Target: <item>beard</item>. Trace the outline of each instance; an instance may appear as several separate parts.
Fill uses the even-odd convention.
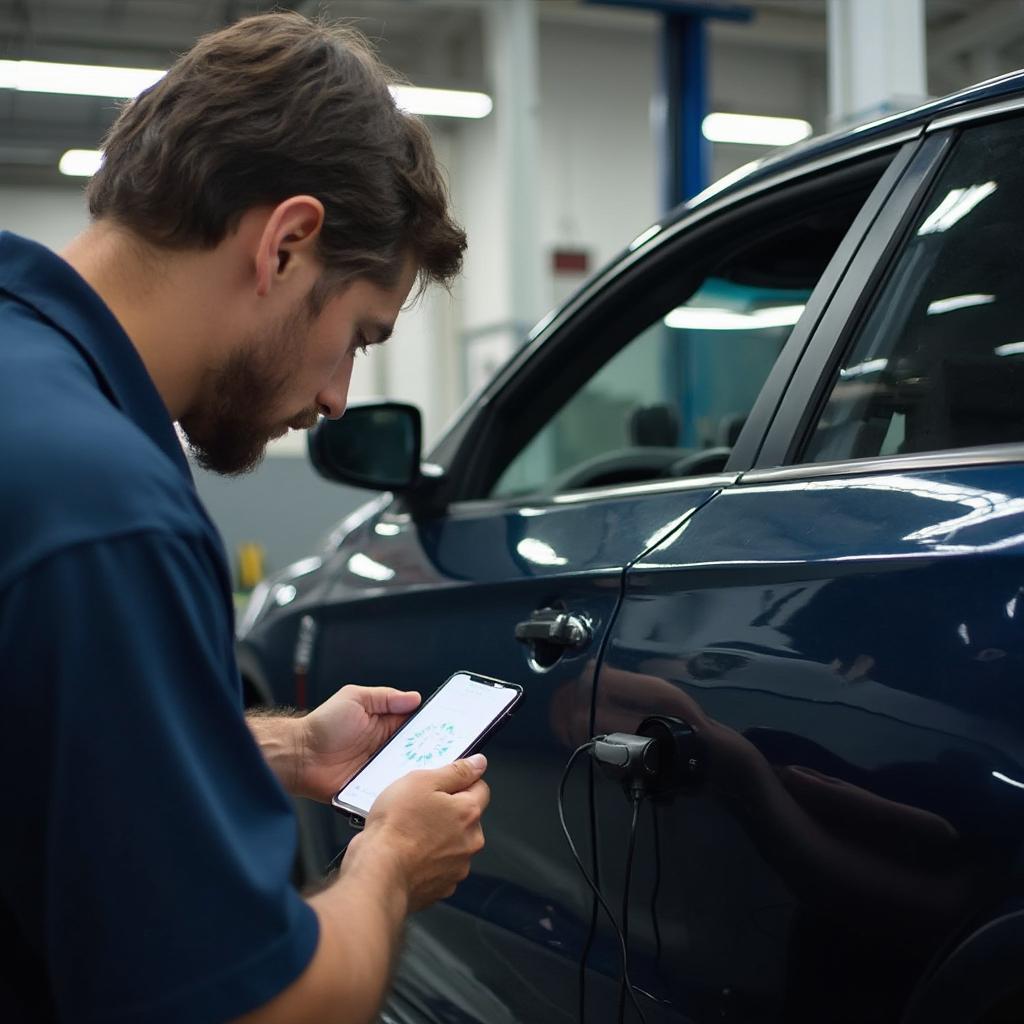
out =
[[[262,461],[269,441],[283,435],[289,429],[310,429],[319,419],[319,407],[311,407],[283,421],[270,418],[286,391],[291,369],[299,360],[314,312],[307,306],[288,315],[262,338],[252,337],[220,367],[208,374],[200,400],[178,421],[190,450],[201,468],[223,475],[240,475],[256,469]]]

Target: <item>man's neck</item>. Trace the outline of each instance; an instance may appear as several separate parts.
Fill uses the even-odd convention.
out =
[[[60,253],[106,303],[136,348],[173,420],[179,419],[194,403],[216,342],[207,314],[211,308],[204,289],[196,294],[197,282],[204,282],[204,275],[188,264],[202,260],[203,255],[159,254],[127,231],[103,221],[93,223]]]

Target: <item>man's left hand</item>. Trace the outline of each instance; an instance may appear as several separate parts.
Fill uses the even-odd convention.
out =
[[[327,802],[397,730],[421,702],[420,694],[387,687],[369,687],[346,685],[301,721],[297,788],[300,795]]]

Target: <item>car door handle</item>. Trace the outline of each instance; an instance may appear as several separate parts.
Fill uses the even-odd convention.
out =
[[[585,617],[557,609],[545,608],[534,612],[529,620],[518,623],[515,627],[515,638],[524,643],[542,642],[552,645],[578,649],[588,643],[591,637],[591,625]]]

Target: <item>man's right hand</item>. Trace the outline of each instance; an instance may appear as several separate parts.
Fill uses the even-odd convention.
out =
[[[458,883],[467,877],[471,858],[482,849],[484,842],[481,819],[490,797],[489,786],[481,779],[486,766],[485,756],[478,754],[442,768],[412,772],[389,786],[376,800],[363,832],[350,843],[345,858],[345,872],[365,857],[386,857],[396,860],[397,876],[405,882],[410,913],[452,894]]]
[[[388,788],[376,800],[364,831],[351,841],[336,881],[308,900],[320,920],[317,951],[300,978],[268,1003],[238,1021],[245,1024],[364,1024],[376,1020],[401,939],[404,916],[451,894],[469,872],[470,859],[484,846],[480,819],[489,799],[489,788],[481,779],[487,760],[479,754],[444,768],[412,772]]]

